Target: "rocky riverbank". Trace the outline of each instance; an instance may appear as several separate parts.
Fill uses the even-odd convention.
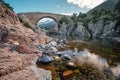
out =
[[[46,69],[51,70],[54,75],[53,78],[53,80],[72,80],[77,79],[77,80],[81,79],[100,80],[115,80],[119,79],[120,72],[120,67],[118,66],[116,67],[110,66],[106,59],[103,58],[97,55],[98,54],[91,53],[86,49],[83,51],[77,49],[80,47],[76,45],[75,44],[71,47],[75,47],[77,46],[78,48],[75,48],[73,49],[69,47],[69,48],[70,49],[66,48],[70,42],[64,43],[63,43],[64,41],[60,43],[54,42],[56,41],[51,41],[45,45],[41,45],[37,48],[42,52],[42,56],[38,59],[37,64],[40,67]],[[60,47],[63,49],[59,50],[57,49],[59,44],[64,44],[64,46]],[[87,47],[84,45],[91,45],[88,43],[82,43],[84,44],[80,45],[82,49],[82,47]],[[117,69],[119,73],[116,73],[116,71]],[[78,45],[81,43],[79,43],[77,42]],[[44,48],[41,47],[45,46],[44,47]]]
[[[9,9],[3,4],[0,1],[0,80],[43,80],[47,79],[48,80],[52,80],[51,71],[46,70],[36,67],[36,62],[37,57],[41,56],[41,54],[38,50],[36,46],[36,45],[40,44],[44,44],[50,41],[51,38],[47,36],[43,33],[42,32],[36,33],[33,30],[26,27],[19,21],[19,19],[15,13]],[[7,35],[6,33],[7,31]]]

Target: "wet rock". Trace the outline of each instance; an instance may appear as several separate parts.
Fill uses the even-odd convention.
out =
[[[63,52],[58,52],[60,51],[56,52],[53,54],[60,56],[65,53]]]
[[[66,70],[68,71],[64,71],[62,75],[63,75],[64,79],[71,80],[73,80],[71,78],[73,75],[73,71],[71,70]]]
[[[61,58],[58,56],[56,56],[54,57],[55,61],[61,61]]]
[[[73,56],[74,54],[75,53],[71,50],[63,51],[66,52],[64,53],[70,56]]]
[[[66,65],[67,68],[72,69],[76,69],[77,68],[77,64],[76,66],[73,62],[68,62]]]
[[[54,58],[50,56],[44,54],[39,58],[38,62],[47,63],[54,61]]]
[[[68,70],[64,72],[63,73],[64,78],[66,76],[68,76],[74,73],[73,72],[72,70]]]
[[[51,46],[57,46],[57,42],[56,41],[52,41],[48,44]]]
[[[68,60],[72,59],[70,55],[66,54],[65,53],[62,57],[62,60]]]
[[[58,50],[54,47],[50,47],[50,52],[57,52]]]

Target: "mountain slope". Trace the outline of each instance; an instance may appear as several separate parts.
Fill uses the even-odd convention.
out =
[[[116,5],[117,4],[119,0],[108,0],[104,2],[91,10],[86,13],[89,15],[96,10],[99,11],[102,9],[107,10],[114,10]]]

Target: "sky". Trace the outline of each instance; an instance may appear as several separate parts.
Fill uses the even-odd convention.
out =
[[[64,14],[69,15],[74,13],[78,13],[80,12],[85,13],[89,11],[91,9],[95,7],[105,1],[106,0],[5,0],[5,2],[9,3],[13,8],[15,12],[15,13],[28,12],[44,12],[51,13]]]

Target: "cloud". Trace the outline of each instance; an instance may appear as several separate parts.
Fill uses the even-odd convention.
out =
[[[60,5],[55,6],[58,8],[60,8]]]
[[[60,13],[64,15],[69,15],[69,16],[73,14],[74,13]]]
[[[91,9],[104,2],[105,1],[107,0],[67,0],[68,4],[69,3],[75,4],[82,8],[86,7]]]

